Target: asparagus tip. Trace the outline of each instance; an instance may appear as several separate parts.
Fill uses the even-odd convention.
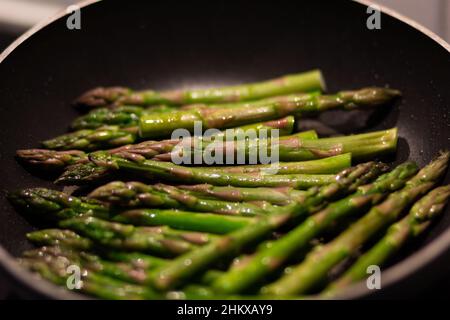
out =
[[[109,105],[120,97],[125,96],[129,93],[129,89],[122,87],[98,87],[88,91],[83,94],[74,101],[74,105],[79,108],[90,109]]]
[[[353,103],[350,104],[351,108],[353,104],[357,106],[375,107],[386,104],[401,96],[401,92],[398,90],[388,88],[378,87],[369,87],[354,91],[345,91],[341,92],[341,98]]]

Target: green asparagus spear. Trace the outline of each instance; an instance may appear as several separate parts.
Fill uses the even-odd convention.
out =
[[[181,105],[183,104],[233,102],[259,99],[271,96],[287,94],[297,92],[305,92],[324,89],[325,85],[321,72],[318,70],[313,70],[308,72],[284,76],[280,78],[270,80],[263,82],[231,86],[219,88],[188,90],[178,90],[158,92],[149,90],[145,91],[134,91],[130,89],[121,87],[97,88],[87,92],[80,97],[75,102],[77,106],[89,109],[106,106],[113,107],[121,105],[139,105],[144,106],[158,104]]]
[[[80,271],[82,278],[80,291],[99,298],[121,300],[164,299],[183,299],[198,300],[202,299],[239,300],[249,299],[253,300],[258,299],[265,299],[269,300],[281,297],[249,296],[229,296],[217,295],[211,290],[205,287],[192,285],[182,290],[163,293],[157,292],[147,286],[135,284],[113,278],[113,277],[101,274],[93,270],[82,267]],[[70,275],[67,270],[70,265],[77,264],[78,261],[64,256],[56,256],[46,255],[45,258],[38,257],[28,258],[26,257],[19,259],[19,263],[26,268],[30,270],[38,273],[41,277],[61,286],[66,286]],[[297,299],[294,297],[282,297],[282,299]]]
[[[135,127],[104,126],[92,130],[88,129],[80,130],[59,136],[42,142],[42,144],[46,149],[59,150],[69,150],[74,149],[88,151],[116,147],[134,143],[137,138],[137,128]]]
[[[162,294],[158,293],[147,287],[135,285],[90,271],[82,267],[80,274],[82,275],[80,291],[100,298],[121,300],[152,299],[160,299],[164,297]],[[26,268],[30,270],[38,273],[41,277],[61,286],[66,286],[69,275],[67,270],[70,265],[74,265],[74,261],[69,260],[65,257],[51,257],[47,256],[46,259],[38,258],[23,258],[19,259],[19,263]]]
[[[261,99],[255,100],[235,102],[212,104],[201,103],[191,104],[184,105],[179,107],[179,110],[189,110],[212,109],[225,109],[240,108],[261,106],[265,106],[269,104],[282,102],[287,103],[294,103],[298,101],[307,97],[313,96],[317,96],[321,95],[321,91],[313,91],[307,93],[310,95],[305,95],[301,93],[296,93],[288,95],[274,96],[269,97]]]
[[[219,200],[202,199],[185,193],[172,186],[156,186],[148,185],[138,182],[126,182],[116,181],[97,188],[89,194],[89,198],[112,204],[116,206],[127,208],[143,208],[156,207],[182,209],[186,209],[201,212],[207,212],[232,215],[246,215],[251,216],[265,214],[276,209],[268,203],[262,202],[257,204],[228,202]]]
[[[104,256],[108,259],[117,262],[130,264],[136,268],[147,269],[149,270],[166,264],[169,260],[158,257],[152,256],[138,252],[129,252],[109,250],[104,250],[101,255]]]
[[[218,215],[209,213],[198,213],[185,211],[171,210],[132,210],[124,212],[115,212],[108,206],[93,199],[78,198],[59,191],[42,188],[32,188],[13,193],[8,197],[12,203],[28,211],[32,214],[39,214],[49,220],[59,220],[90,215],[104,219],[113,219],[126,223],[131,222],[152,226],[165,225],[179,229],[215,233],[226,233],[242,227],[252,222],[252,219],[243,217]]]
[[[165,106],[152,107],[146,108],[131,106],[122,106],[114,109],[102,108],[92,110],[87,114],[77,118],[71,125],[71,129],[75,130],[92,129],[96,129],[103,126],[117,125],[122,127],[137,126],[139,123],[139,118],[143,115],[148,115],[162,113],[168,113],[177,110],[177,108]],[[280,129],[280,136],[292,133],[294,124],[294,117],[286,117],[282,119],[254,124],[242,127],[243,130],[253,129],[257,131],[264,129],[270,131],[274,129]]]
[[[250,124],[229,129],[212,134],[210,137],[214,137],[216,140],[221,137],[232,140],[240,138],[241,136],[245,138],[258,137],[262,135],[266,137],[272,136],[274,132],[277,132],[278,136],[285,136],[293,133],[294,127],[295,118],[292,116],[288,116],[283,118],[270,121],[255,123]],[[313,130],[302,132],[298,134],[305,139],[317,139],[317,133]],[[205,141],[212,140],[205,136]]]
[[[110,126],[102,126],[92,129],[83,129],[56,137],[52,139],[47,140],[42,143],[46,149],[68,151],[72,149],[77,149],[85,151],[91,151],[108,148],[113,148],[133,143],[140,139],[138,132],[138,127],[132,125],[128,126],[108,125]],[[263,134],[268,138],[276,131],[279,136],[284,136],[293,132],[294,117],[286,117],[281,119],[259,123],[254,123],[244,126],[228,129],[224,131],[215,132],[212,136],[216,138],[225,137],[232,140],[241,137],[253,136],[257,137]],[[143,144],[143,148],[147,149],[155,144],[155,151],[160,145],[161,151],[165,148],[170,148],[164,152],[170,152],[175,144],[179,143],[179,139],[173,139],[156,142],[153,141]],[[313,131],[308,131],[297,135],[305,139],[317,139],[317,134]],[[211,141],[211,137],[207,138],[202,138],[206,142]],[[136,146],[128,146],[128,148],[134,149]]]
[[[106,260],[97,255],[90,252],[74,250],[70,248],[59,246],[54,246],[50,247],[43,247],[36,249],[25,251],[22,257],[29,258],[36,258],[61,257],[69,259],[79,266],[102,275],[111,277],[120,280],[136,284],[140,284],[149,285],[149,271],[157,265],[165,265],[170,260],[167,260],[139,253],[134,253],[130,254],[125,252],[118,252],[123,261],[115,262]],[[222,272],[218,270],[210,270],[197,280],[203,284],[209,284],[220,276]],[[142,263],[150,261],[152,263]]]
[[[196,213],[174,210],[142,209],[136,209],[123,212],[113,218],[114,221],[124,223],[130,223],[136,225],[144,225],[151,226],[166,225],[177,229],[211,233],[218,234],[226,234],[237,230],[247,226],[255,222],[254,218],[233,216],[226,216],[214,214],[202,213]]]
[[[288,95],[276,96],[250,101],[215,104],[197,104],[185,105],[180,108],[182,110],[220,109],[232,109],[243,108],[264,107],[271,104],[294,105],[301,105],[306,104],[305,109],[299,112],[318,112],[321,106],[325,109],[338,107],[342,103],[348,103],[353,100],[354,106],[348,105],[346,109],[354,108],[359,105],[364,106],[379,106],[389,101],[393,98],[402,95],[399,91],[390,89],[374,87],[369,87],[357,90],[349,91],[341,91],[334,95],[322,95],[320,91],[304,93],[296,93]],[[317,102],[313,99],[317,97]],[[324,107],[326,103],[329,107]]]
[[[321,159],[297,162],[281,162],[277,164],[276,174],[334,174],[339,172],[342,170],[351,166],[351,153],[344,154]],[[273,165],[244,165],[242,166],[218,167],[213,167],[212,170],[216,170],[218,172],[241,173],[250,173],[273,172]]]
[[[356,193],[329,205],[323,210],[310,217],[297,227],[276,241],[272,242],[269,246],[258,251],[248,259],[243,267],[230,270],[225,274],[214,282],[213,286],[218,292],[227,293],[236,293],[244,291],[257,283],[284,265],[292,255],[307,247],[313,239],[320,236],[322,232],[330,228],[344,218],[360,213],[365,209],[380,202],[383,198],[391,192],[399,189],[404,186],[408,179],[417,172],[417,165],[410,163],[406,163],[399,166],[392,171],[381,176],[373,183],[359,187]]]
[[[71,129],[73,130],[96,129],[103,126],[113,125],[122,126],[137,126],[139,118],[144,112],[145,108],[137,106],[121,106],[116,109],[112,110],[105,108],[101,108],[95,109],[91,111],[87,114],[79,117],[74,120],[71,124]]]
[[[320,96],[321,93],[319,91],[315,92],[310,92],[309,95],[301,94],[295,94],[282,96],[278,96],[261,99],[254,101],[248,101],[231,103],[211,104],[195,104],[185,105],[180,107],[181,110],[188,110],[211,109],[225,109],[240,108],[261,106],[265,106],[269,104],[276,103],[288,103],[293,104],[297,103],[302,100],[310,99],[315,96]],[[374,106],[380,103],[376,101],[376,97],[366,97],[374,100]],[[370,92],[364,92],[367,94],[375,94]],[[378,97],[383,99],[385,97]]]
[[[59,220],[78,216],[84,214],[92,214],[101,217],[106,218],[110,215],[108,207],[101,203],[93,199],[79,198],[59,191],[43,188],[32,188],[21,190],[8,195],[9,200],[15,205],[32,213],[41,215],[50,220]]]
[[[87,198],[78,198],[59,191],[42,188],[33,188],[21,190],[10,194],[9,198],[12,203],[34,214],[39,214],[50,220],[70,218],[84,214],[89,214],[106,219],[124,209],[139,208],[154,208],[187,209],[196,212],[219,213],[219,214],[251,216],[269,213],[277,208],[267,202],[241,203],[209,199],[202,199],[171,186],[165,185],[148,186],[139,182],[125,182],[116,181],[95,189]]]
[[[134,270],[138,269],[147,270],[147,271],[167,264],[170,260],[165,259],[138,252],[130,252],[107,249],[96,247],[95,249],[100,252],[101,256],[108,260],[103,260],[99,256],[95,256],[91,251],[85,251],[94,249],[93,242],[89,239],[81,236],[72,231],[63,229],[48,229],[44,230],[36,231],[27,234],[27,238],[35,244],[39,245],[44,247],[27,251],[23,255],[29,258],[41,256],[48,253],[61,255],[61,253],[70,254],[71,257],[74,254],[82,253],[84,257],[88,258],[89,262],[100,262],[99,268],[103,264],[110,265],[109,270],[114,270],[123,266],[128,270],[131,268]],[[217,270],[211,270],[204,275],[201,279],[201,283],[210,284],[223,273]],[[114,277],[114,274],[120,274],[121,270],[109,274]],[[111,262],[119,263],[113,266]]]
[[[134,126],[138,125],[140,116],[144,114],[161,113],[175,111],[176,108],[163,105],[159,106],[156,106],[145,108],[138,106],[121,106],[114,109],[102,108],[94,109],[87,114],[79,117],[74,120],[71,125],[71,130],[96,129],[103,126],[113,125],[117,125],[122,127],[127,126]]]
[[[371,180],[384,170],[384,166],[371,162],[373,163],[367,163],[342,171],[331,184],[321,187],[316,187],[309,189],[305,195],[303,200],[281,208],[276,214],[260,217],[253,223],[247,226],[229,234],[220,239],[182,256],[172,261],[166,266],[156,269],[152,277],[153,287],[163,290],[176,287],[207,267],[233,254],[239,253],[242,249],[251,244],[266,238],[270,233],[291,222],[302,220],[308,213],[312,213],[320,209],[326,202],[339,196],[354,191],[358,186]]]
[[[223,173],[218,173],[211,169],[199,167],[185,167],[166,162],[147,160],[134,159],[134,161],[121,157],[98,151],[90,155],[90,160],[98,166],[112,170],[121,170],[127,172],[133,172],[145,175],[148,174],[157,178],[167,179],[171,181],[190,183],[207,183],[217,185],[231,185],[241,187],[293,187],[297,189],[304,189],[312,186],[328,184],[334,180],[334,175],[315,175],[303,174],[281,175],[247,174]],[[89,174],[85,174],[72,167],[72,170],[68,170],[55,182],[63,184],[82,184],[90,182],[92,178]],[[94,180],[98,177],[94,175]]]
[[[78,150],[58,151],[43,149],[25,149],[23,150],[18,150],[16,153],[18,159],[25,163],[39,168],[43,170],[55,171],[59,171],[70,165],[87,162],[89,161],[86,153],[82,151]]]
[[[203,128],[209,129],[210,128],[221,129],[239,126],[255,122],[272,120],[281,117],[291,115],[299,115],[306,112],[319,112],[331,109],[341,108],[342,109],[351,109],[361,107],[373,107],[385,104],[389,102],[400,95],[399,91],[383,88],[366,88],[354,91],[343,91],[333,95],[325,95],[305,94],[293,100],[287,99],[267,104],[262,106],[257,103],[255,105],[249,104],[244,107],[236,108],[214,109],[182,110],[164,114],[158,114],[144,115],[140,117],[139,130],[140,137],[149,138],[159,137],[162,135],[170,135],[175,129],[183,128],[193,132],[196,125],[201,124]]]
[[[298,201],[303,198],[305,191],[297,190],[289,187],[273,188],[244,188],[225,186],[225,187],[209,185],[210,184],[202,184],[198,185],[180,185],[179,188],[190,194],[198,196],[229,201],[243,202],[264,201],[277,205],[286,205],[293,201]]]
[[[47,170],[61,170],[68,166],[78,164],[80,165],[85,164],[88,169],[90,167],[89,163],[88,155],[84,152],[80,150],[72,150],[60,151],[44,149],[26,149],[17,151],[17,157],[22,161],[30,165]],[[174,140],[154,141],[145,141],[139,144],[127,145],[108,150],[107,152],[121,154],[131,157],[136,154],[149,159],[159,154],[165,154],[172,151],[174,147],[178,145],[180,141],[175,139]],[[294,117],[287,117],[279,120],[262,123],[258,123],[233,129],[229,132],[224,131],[214,135],[215,138],[224,137],[228,134],[227,138],[240,137],[237,133],[240,129],[244,134],[248,130],[255,130],[255,136],[257,136],[266,129],[269,137],[274,130],[278,130],[280,136],[291,134],[293,129]],[[313,130],[295,134],[302,139],[317,139],[317,133]],[[204,137],[205,142],[213,139]],[[61,146],[63,142],[57,145]],[[60,149],[66,149],[64,146]]]
[[[293,268],[291,272],[273,283],[265,287],[260,291],[266,294],[284,295],[305,293],[324,280],[330,269],[358,250],[360,246],[397,219],[403,209],[413,202],[418,197],[428,192],[442,176],[446,169],[450,154],[449,152],[445,152],[425,167],[400,190],[391,194],[385,201],[371,209],[366,215],[351,226],[335,239],[317,250],[310,253],[301,264]]]
[[[286,136],[278,139],[256,139],[244,141],[221,141],[212,143],[203,148],[203,143],[200,148],[192,145],[194,144],[181,144],[170,152],[166,154],[159,154],[154,157],[155,160],[166,161],[181,161],[189,165],[193,156],[200,156],[202,160],[207,158],[210,154],[223,155],[213,157],[219,161],[231,159],[236,163],[239,156],[248,162],[253,158],[260,162],[260,154],[274,157],[275,153],[278,161],[301,161],[310,160],[348,153],[352,153],[352,160],[362,160],[378,156],[395,151],[397,145],[398,135],[397,127],[392,129],[362,134],[339,137],[308,140],[303,139],[297,135]]]
[[[24,162],[42,169],[47,169],[58,170],[63,169],[68,166],[74,165],[83,168],[89,168],[93,166],[89,163],[88,154],[78,150],[59,151],[44,149],[27,149],[25,150],[18,150],[17,155],[20,160]],[[148,159],[150,159],[159,154],[170,152],[179,142],[179,140],[166,140],[162,141],[145,141],[138,144],[126,145],[106,151],[112,154],[117,154],[126,157],[131,158],[139,156]]]
[[[63,247],[78,251],[83,250],[91,250],[95,247],[93,241],[85,237],[83,237],[70,230],[64,229],[44,229],[42,230],[34,231],[27,234],[27,239],[28,239],[35,244],[41,246]],[[152,256],[138,252],[129,252],[113,250],[109,248],[106,250],[101,250],[101,255],[104,256],[108,259],[116,262],[127,263],[137,268],[150,269],[164,265],[169,261],[159,257]]]
[[[304,140],[316,140],[319,138],[317,132],[314,130],[307,130],[309,131],[304,131],[294,134],[299,138],[300,138]],[[288,136],[288,134],[282,135],[281,132],[282,134],[281,130],[279,136],[281,137]],[[270,137],[273,135],[267,135]]]
[[[63,220],[59,224],[60,227],[69,229],[87,237],[105,247],[116,249],[134,251],[144,251],[153,253],[165,257],[178,255],[193,249],[196,246],[182,238],[169,237],[159,233],[154,228],[142,227],[136,227],[115,222],[111,222],[90,216],[82,216]],[[208,235],[198,235],[198,238],[204,237],[209,240]],[[194,233],[190,234],[186,232],[187,237],[195,237]]]
[[[231,184],[231,180],[243,180],[235,182],[234,186],[249,186],[253,187],[262,186],[288,186],[296,183],[295,179],[290,185],[286,179],[291,180],[292,177],[285,176],[271,177],[261,177],[257,175],[239,175],[230,173],[219,175],[219,180],[214,169],[206,168],[187,168],[151,160],[145,161],[146,156],[135,153],[130,153],[126,150],[114,152],[114,156],[106,162],[107,154],[98,152],[90,154],[92,161],[87,164],[75,165],[67,169],[57,182],[63,184],[82,184],[99,179],[109,172],[117,169],[154,175],[161,177],[182,180],[188,178],[190,183],[207,183],[224,185]],[[395,149],[397,142],[397,128],[389,130],[344,137],[313,140],[304,140],[294,136],[290,139],[282,139],[283,143],[280,147],[280,158],[289,160],[318,158],[332,154],[347,152],[352,152],[352,156],[363,157],[378,155]],[[191,179],[191,173],[197,174],[198,179]],[[306,177],[293,177],[298,180]]]
[[[175,112],[141,114],[139,121],[139,133],[134,125],[127,127],[113,126],[106,126],[91,130],[87,129],[60,136],[43,142],[44,146],[49,149],[67,150],[72,149],[94,150],[101,148],[109,148],[134,142],[138,138],[157,138],[170,136],[175,129],[181,128],[193,131],[194,125],[200,123],[205,130],[211,128],[219,129],[236,127],[262,121],[268,121],[291,115],[297,115],[303,112],[317,112],[333,108],[342,108],[369,107],[381,105],[388,102],[399,95],[398,91],[380,88],[368,88],[355,91],[346,91],[333,95],[324,95],[306,94],[293,100],[289,99],[271,103],[263,106],[256,104],[239,108],[187,110]],[[271,122],[270,127],[275,123]],[[289,129],[289,121],[287,124]]]
[[[46,246],[67,248],[76,251],[90,250],[94,249],[94,245],[93,241],[70,230],[64,229],[44,229],[42,230],[34,231],[27,234],[27,239],[39,246]],[[130,264],[134,267],[138,268],[149,269],[164,265],[169,261],[159,257],[152,256],[138,252],[129,252],[113,250],[109,248],[106,250],[101,250],[101,255],[112,261]],[[95,247],[96,250],[103,248]]]
[[[208,243],[219,238],[217,235],[203,232],[189,231],[185,231],[173,229],[167,226],[155,226],[153,227],[146,227],[145,230],[156,233],[156,234],[160,234],[168,238],[180,239],[193,244],[198,245],[203,245]]]
[[[101,168],[96,166],[93,162],[90,162],[87,156],[79,158],[70,158],[67,152],[60,156],[59,153],[51,150],[35,149],[30,150],[23,150],[18,152],[18,156],[27,162],[42,168],[47,168],[62,169],[60,161],[64,157],[64,163],[68,165],[74,163],[68,167],[66,176],[71,176],[73,173],[80,178],[85,176],[89,176],[91,180],[104,180],[108,178],[111,172],[105,167]],[[134,145],[130,145],[119,147],[105,152],[133,160],[150,159],[160,154],[164,154],[170,157],[170,151],[177,146],[180,142],[179,140],[165,140],[160,142],[148,141]],[[314,131],[307,131],[296,134],[295,136],[304,139],[314,139],[318,137]]]
[[[44,229],[42,230],[34,231],[26,234],[27,239],[34,243],[41,245],[50,246],[58,246],[60,245],[79,250],[87,250],[93,248],[93,242],[89,239],[81,236],[70,230],[58,229]]]
[[[433,220],[436,219],[443,210],[450,196],[450,185],[439,187],[430,192],[416,203],[404,218],[390,227],[385,236],[355,262],[340,278],[329,285],[321,295],[327,297],[332,296],[347,286],[353,283],[363,279],[367,276],[367,268],[371,265],[376,265],[380,266],[404,246],[408,241],[421,235],[430,225]]]
[[[145,282],[147,271],[147,269],[137,268],[130,264],[119,263],[120,264],[104,260],[98,256],[88,252],[71,250],[71,249],[58,246],[51,247],[46,247],[30,250],[23,253],[23,257],[31,259],[37,259],[41,258],[48,259],[66,259],[71,261],[75,265],[82,268],[85,268],[91,272],[95,272],[102,275],[128,282],[140,284]]]

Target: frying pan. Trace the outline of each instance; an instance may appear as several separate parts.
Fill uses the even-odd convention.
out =
[[[73,98],[88,89],[100,85],[124,85],[137,88],[171,89],[181,87],[199,87],[256,81],[315,68],[322,69],[326,77],[329,91],[356,88],[368,85],[391,86],[401,90],[405,96],[400,103],[367,123],[363,130],[375,130],[398,126],[401,139],[394,163],[410,158],[422,166],[432,159],[440,149],[449,147],[450,127],[450,62],[449,45],[428,30],[388,9],[382,8],[381,30],[370,30],[366,27],[367,3],[349,1],[241,2],[237,5],[227,1],[201,2],[185,2],[166,0],[146,2],[112,1],[81,3],[81,30],[69,30],[66,26],[67,15],[62,13],[28,32],[8,48],[0,57],[0,126],[1,174],[0,185],[2,191],[35,186],[54,187],[47,178],[33,176],[14,160],[15,149],[37,147],[37,142],[64,132],[68,123],[78,114],[69,105]],[[369,291],[359,284],[351,288],[340,298],[404,297],[432,282],[450,264],[450,213],[449,208],[428,234],[408,247],[401,259],[382,272],[382,290]],[[13,258],[30,247],[24,235],[34,229],[33,224],[14,211],[2,194],[0,198],[0,266],[16,291],[25,297],[58,298],[80,298],[84,296],[63,290],[37,278],[17,265]],[[332,122],[338,122],[340,116],[332,116]]]

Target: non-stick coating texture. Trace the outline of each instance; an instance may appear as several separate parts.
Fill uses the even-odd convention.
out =
[[[240,2],[239,6],[225,1],[212,1],[208,3],[187,3],[180,1],[143,1],[132,6],[126,1],[106,1],[86,7],[81,13],[81,30],[67,30],[65,18],[47,26],[22,44],[0,64],[0,133],[1,171],[0,186],[2,191],[35,186],[53,186],[50,182],[33,176],[14,160],[15,149],[37,147],[39,141],[63,133],[77,113],[70,105],[71,101],[82,92],[95,86],[124,85],[136,88],[169,89],[183,87],[200,87],[256,81],[315,68],[323,69],[330,92],[372,85],[395,87],[403,92],[404,98],[394,108],[379,112],[362,131],[368,131],[398,126],[401,138],[396,162],[410,158],[422,165],[431,160],[441,148],[449,148],[450,114],[450,55],[445,49],[425,35],[411,27],[386,15],[382,15],[381,30],[369,30],[366,26],[367,15],[365,6],[349,1],[277,1],[271,4],[260,2]],[[0,201],[0,244],[14,255],[29,247],[24,235],[32,229],[30,222],[14,211],[2,194]],[[450,225],[450,213],[447,208],[446,215],[414,249],[427,244]],[[352,128],[344,123],[338,129]],[[338,120],[335,116],[328,116],[328,120]]]

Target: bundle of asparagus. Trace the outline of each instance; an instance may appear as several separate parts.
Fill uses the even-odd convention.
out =
[[[450,195],[449,186],[433,189],[446,170],[450,152],[445,152],[419,171],[415,163],[407,162],[391,169],[376,158],[396,151],[398,136],[397,128],[347,136],[319,138],[315,131],[295,132],[294,123],[299,117],[332,109],[352,109],[387,105],[401,93],[395,90],[383,88],[366,88],[329,95],[322,93],[325,85],[321,72],[317,70],[258,83],[204,90],[154,91],[137,91],[119,87],[94,89],[81,96],[75,104],[90,111],[72,121],[70,133],[45,141],[42,149],[19,150],[16,155],[26,165],[60,174],[57,184],[95,186],[88,194],[82,188],[79,196],[45,188],[31,188],[9,193],[9,199],[18,209],[45,221],[54,227],[28,233],[27,238],[38,247],[25,251],[19,260],[22,265],[57,285],[65,286],[69,267],[76,264],[82,272],[81,291],[92,296],[109,299],[297,299],[304,295],[320,293],[320,297],[332,297],[352,283],[363,279],[367,265],[383,263],[406,243],[408,239],[420,235],[443,209]],[[378,236],[380,241],[370,248],[336,280],[327,278],[329,271]],[[206,130],[219,129],[208,135],[167,139],[176,128],[195,133],[197,124],[201,125],[200,135]],[[194,160],[213,149],[217,164],[200,167]],[[257,153],[256,163],[223,164],[225,159],[249,158]],[[275,163],[265,163],[260,154],[278,154]],[[399,222],[404,210],[425,194]],[[187,160],[181,164],[176,163],[177,156]],[[327,243],[317,245],[325,234]],[[250,129],[253,135],[242,135]],[[159,141],[147,139],[167,138]]]
[[[383,106],[401,94],[397,90],[373,87],[352,91],[343,91],[333,95],[326,95],[306,93],[290,96],[283,96],[267,101],[248,102],[244,104],[234,105],[228,105],[222,108],[209,108],[185,109],[166,112],[142,112],[134,116],[139,119],[133,123],[129,121],[109,120],[118,118],[121,111],[108,111],[115,114],[102,118],[90,113],[81,119],[77,119],[75,123],[92,121],[85,119],[90,117],[98,121],[103,121],[103,126],[97,125],[97,129],[83,129],[42,142],[45,148],[57,150],[81,149],[90,151],[105,148],[109,148],[132,143],[139,139],[170,137],[174,130],[182,128],[192,132],[199,123],[204,130],[213,128],[218,129],[232,128],[242,126],[247,129],[250,123],[263,122],[255,127],[263,127],[282,126],[284,122],[274,124],[273,120],[292,115],[297,116],[307,113],[315,113],[333,109],[350,109]],[[71,126],[76,128],[81,126],[75,124]]]

